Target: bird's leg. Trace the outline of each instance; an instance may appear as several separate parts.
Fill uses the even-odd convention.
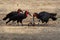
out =
[[[35,25],[34,15],[32,21],[33,22],[31,22],[34,27]]]
[[[6,24],[12,20],[9,19],[6,23]]]
[[[39,19],[38,22],[38,26],[40,22],[40,21]]]
[[[48,24],[46,23],[50,20],[48,19],[47,19],[45,24]]]
[[[42,24],[44,24],[44,20],[42,20]]]
[[[19,20],[19,21],[21,24],[22,27],[23,25],[22,20]]]
[[[47,25],[48,20],[43,24]]]
[[[19,21],[17,21],[17,25],[19,26]]]
[[[21,26],[23,26],[22,20],[21,22],[20,20]]]

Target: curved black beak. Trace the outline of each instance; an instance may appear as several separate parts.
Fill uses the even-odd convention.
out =
[[[27,13],[31,16],[33,16],[29,13]]]

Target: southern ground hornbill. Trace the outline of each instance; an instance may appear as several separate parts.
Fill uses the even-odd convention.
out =
[[[41,19],[42,23],[46,22],[47,23],[48,22],[50,18],[54,21],[57,19],[56,16],[58,14],[54,13],[50,13],[43,11],[39,13],[34,13],[33,16],[33,20],[35,16],[38,20],[39,18],[39,23]]]
[[[24,11],[26,12],[24,13],[19,14],[15,11],[11,12],[10,13],[6,15],[7,16],[2,19],[5,20],[9,18],[9,19],[6,23],[6,24],[11,21],[14,21],[12,22],[17,21],[18,24],[19,22],[23,25],[22,23],[23,19],[27,18],[28,14],[31,16],[31,15],[28,11]]]

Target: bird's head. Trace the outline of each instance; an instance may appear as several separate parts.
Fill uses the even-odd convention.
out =
[[[35,13],[34,12],[33,17],[36,17],[37,15],[37,13]]]
[[[27,17],[29,13],[30,17],[31,16],[32,16],[30,13],[31,12],[25,11]]]

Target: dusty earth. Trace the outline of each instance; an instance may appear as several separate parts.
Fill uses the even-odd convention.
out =
[[[24,24],[24,26],[18,25],[20,26],[15,25],[17,24],[15,23],[16,24],[10,23],[6,25],[4,22],[4,21],[1,20],[0,23],[0,40],[60,40],[60,20],[59,22],[60,19],[59,19],[55,21],[49,21],[48,24],[44,24],[40,23],[39,27],[36,23],[36,26],[27,26],[27,24]],[[12,24],[13,24],[13,25],[12,26]]]

